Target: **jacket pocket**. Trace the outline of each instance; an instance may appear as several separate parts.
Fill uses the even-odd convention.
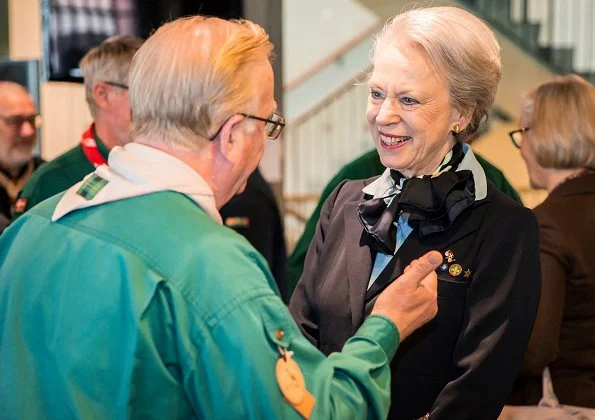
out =
[[[396,366],[398,370],[416,374],[438,377],[445,377],[451,369],[452,355],[458,339],[465,312],[466,302],[466,296],[469,286],[468,282],[460,282],[438,278],[438,314],[433,320],[416,331],[403,342],[397,353]]]
[[[463,298],[466,296],[470,283],[470,281],[462,281],[452,280],[450,277],[438,275],[438,296],[444,297]]]

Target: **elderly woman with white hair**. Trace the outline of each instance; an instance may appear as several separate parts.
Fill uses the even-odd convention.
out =
[[[410,420],[415,418],[474,419],[498,417],[517,373],[534,324],[539,298],[539,264],[538,227],[534,214],[497,191],[487,179],[465,139],[476,132],[490,112],[501,75],[500,48],[491,30],[479,19],[459,8],[437,7],[410,11],[393,17],[378,36],[372,56],[374,68],[369,80],[369,99],[366,113],[371,135],[386,171],[378,178],[342,182],[325,202],[314,239],[307,254],[304,270],[289,307],[307,337],[326,354],[339,351],[371,311],[377,295],[396,279],[415,257],[430,249],[442,250],[444,260],[438,271],[438,316],[406,340],[392,363],[392,403],[389,418]]]

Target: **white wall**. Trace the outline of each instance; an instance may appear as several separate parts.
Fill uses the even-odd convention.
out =
[[[283,56],[284,66],[283,73],[285,85],[291,85],[311,68],[359,34],[378,24],[379,20],[375,14],[355,0],[283,0]]]

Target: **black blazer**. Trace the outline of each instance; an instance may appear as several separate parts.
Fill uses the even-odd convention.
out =
[[[286,251],[283,225],[278,205],[273,190],[257,168],[248,178],[246,188],[242,193],[235,196],[221,208],[220,212],[224,224],[242,235],[263,255],[266,260],[279,288],[280,293],[284,301],[288,302],[286,274],[286,263],[287,255]]]
[[[290,310],[307,338],[326,354],[340,350],[349,337],[353,335],[371,309],[375,298],[389,282],[399,276],[410,262],[429,250],[452,251],[464,271],[457,277],[438,269],[438,314],[436,318],[410,336],[402,343],[392,364],[392,401],[389,419],[409,419],[420,418],[430,411],[432,419],[497,419],[518,371],[535,319],[540,294],[538,226],[533,213],[501,194],[488,182],[488,196],[461,213],[449,230],[420,239],[412,231],[393,259],[392,270],[385,283],[379,279],[367,290],[373,259],[370,249],[360,244],[363,229],[356,215],[357,206],[365,199],[362,188],[377,178],[367,180],[347,181],[340,184],[325,202],[314,239],[309,249],[303,274],[292,297]]]

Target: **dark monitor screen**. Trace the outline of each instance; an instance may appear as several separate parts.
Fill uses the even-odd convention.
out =
[[[79,0],[43,0],[44,62],[44,69],[49,80],[82,82],[82,77],[78,64],[87,51],[112,35],[134,35],[146,38],[163,23],[184,16],[200,14],[225,18],[241,18],[243,14],[243,0],[105,0],[101,1]]]

